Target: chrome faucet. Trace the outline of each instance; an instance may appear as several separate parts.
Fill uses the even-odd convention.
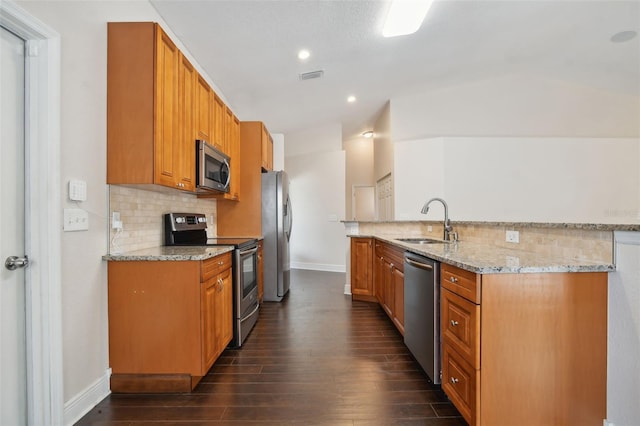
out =
[[[444,237],[443,235],[445,241],[449,241],[452,236],[454,242],[458,240],[457,232],[453,231],[450,220],[448,214],[448,206],[446,202],[441,198],[432,198],[423,205],[421,212],[423,214],[427,214],[429,210],[429,206],[432,201],[438,201],[442,203],[444,207],[444,216],[445,214],[444,223]]]

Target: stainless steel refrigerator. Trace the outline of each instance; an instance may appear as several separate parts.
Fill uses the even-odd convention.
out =
[[[290,263],[289,244],[292,226],[292,214],[291,201],[289,195],[289,181],[285,171],[273,171],[262,174],[262,231],[264,239],[263,246],[264,272],[264,301],[281,301],[289,290],[290,284]]]

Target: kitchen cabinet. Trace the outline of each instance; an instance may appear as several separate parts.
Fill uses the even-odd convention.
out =
[[[221,98],[216,94],[214,94],[213,101],[213,134],[212,143],[214,147],[223,152],[226,153],[226,145],[225,140],[226,136],[225,131],[225,105]]]
[[[195,71],[158,24],[145,22],[137,23],[108,23],[107,94],[107,184],[130,184],[159,185],[186,191],[195,191],[195,174],[195,153],[193,112],[194,106],[194,81]]]
[[[441,269],[442,388],[470,425],[516,424],[521,425],[561,424],[566,425],[601,425],[606,415],[607,273],[577,273],[477,274],[443,263]]]
[[[188,392],[192,390],[209,369],[231,340],[233,333],[233,315],[231,269],[231,253],[226,253],[204,261],[116,261],[108,263],[109,358],[112,371],[111,391],[127,393]]]
[[[214,94],[212,89],[202,76],[198,75],[196,87],[196,105],[197,109],[196,114],[196,139],[206,141],[211,144],[213,144],[213,132],[214,128],[213,121],[213,106]]]
[[[223,202],[217,204],[217,228],[219,236],[248,237],[255,237],[262,236],[262,143],[266,129],[262,122],[252,121],[239,121],[239,147],[241,162],[241,167],[239,175],[239,185],[241,189],[240,202]]]
[[[353,300],[360,300],[378,302],[402,335],[404,331],[404,274],[403,269],[404,251],[392,245],[371,237],[352,237],[350,258],[351,272],[351,291]]]
[[[261,167],[266,171],[273,171],[273,141],[272,137],[268,131],[265,126],[263,126],[262,133],[261,145],[262,155],[262,162]]]
[[[373,238],[367,237],[352,237],[350,244],[351,269],[350,274],[351,288],[352,298],[355,300],[376,301],[373,282]]]

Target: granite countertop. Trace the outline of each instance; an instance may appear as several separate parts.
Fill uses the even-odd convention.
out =
[[[610,224],[588,223],[554,223],[532,222],[514,222],[498,221],[494,222],[486,221],[471,221],[451,220],[451,225],[476,225],[505,226],[521,228],[540,228],[563,229],[576,229],[602,231],[640,231],[640,224]],[[346,224],[353,223],[378,224],[418,223],[429,223],[442,224],[442,221],[409,220],[371,221],[362,221],[344,220],[340,221]]]
[[[234,250],[234,246],[161,246],[152,248],[138,250],[116,254],[110,254],[103,256],[103,260],[112,261],[199,261],[208,259]]]
[[[483,274],[506,273],[534,273],[557,272],[610,272],[615,270],[615,265],[607,263],[565,258],[520,250],[497,247],[492,245],[460,241],[456,243],[418,244],[403,242],[389,236],[373,235],[349,235],[353,237],[373,237],[390,243],[414,253],[473,272]]]

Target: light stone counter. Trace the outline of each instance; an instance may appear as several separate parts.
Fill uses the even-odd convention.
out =
[[[234,250],[234,246],[211,246],[207,247],[203,246],[162,246],[158,247],[144,249],[116,254],[111,254],[103,256],[103,260],[112,261],[199,261],[208,259]]]
[[[615,270],[615,265],[610,263],[578,259],[572,259],[521,250],[512,249],[474,242],[459,241],[455,243],[415,244],[399,241],[393,237],[378,235],[349,235],[353,237],[373,237],[390,243],[414,253],[473,272],[483,274],[506,273],[536,273],[559,272],[610,272]]]

